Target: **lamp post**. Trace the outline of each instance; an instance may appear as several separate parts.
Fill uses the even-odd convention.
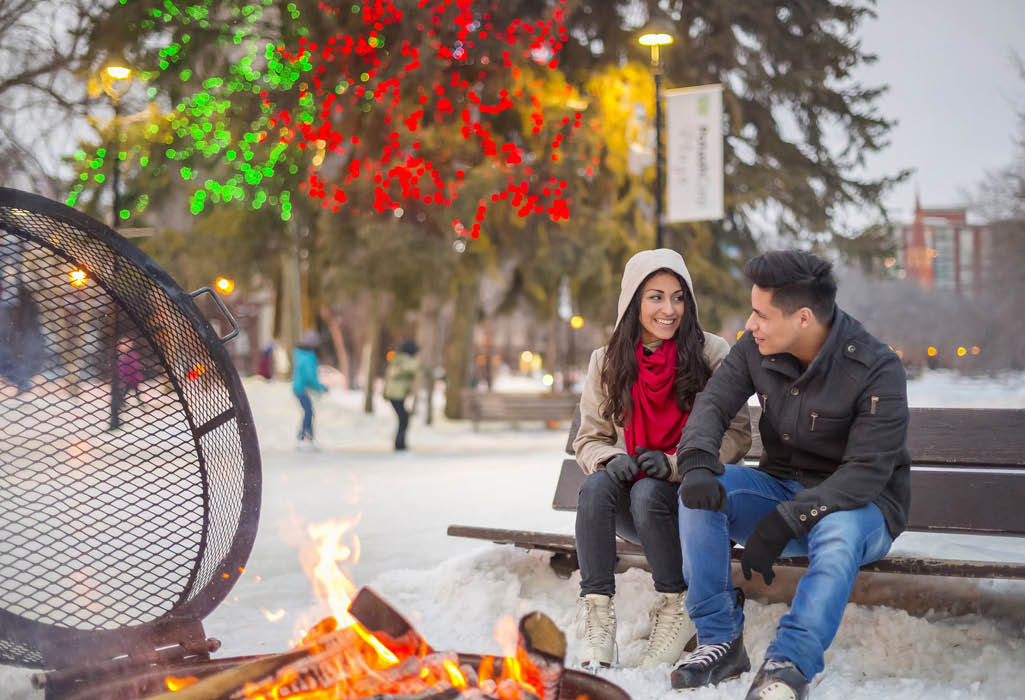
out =
[[[114,141],[112,152],[113,162],[111,183],[113,200],[111,228],[117,229],[120,217],[120,111],[121,99],[130,87],[132,71],[120,61],[111,60],[101,73],[100,80],[104,91],[111,101],[114,113],[113,119]],[[117,303],[112,301],[112,358],[109,431],[117,430],[120,426],[120,412],[122,397],[120,383],[120,330]],[[117,270],[117,259],[115,259],[115,275]]]
[[[656,237],[655,248],[663,247],[663,219],[665,180],[664,173],[662,88],[663,75],[659,48],[673,43],[673,25],[663,18],[656,18],[646,28],[638,40],[641,45],[650,47],[651,61],[654,75],[655,93],[655,136],[656,144],[655,165],[656,169],[655,216]]]

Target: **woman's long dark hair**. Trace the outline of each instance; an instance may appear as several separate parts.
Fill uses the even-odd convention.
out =
[[[627,425],[632,409],[631,391],[638,374],[636,348],[641,338],[641,327],[639,314],[643,285],[656,274],[669,272],[680,282],[683,292],[685,310],[675,337],[677,348],[677,371],[674,387],[677,404],[681,411],[688,412],[692,407],[696,394],[702,390],[712,374],[704,360],[705,339],[697,318],[696,306],[689,287],[681,277],[671,270],[661,268],[648,275],[637,288],[631,301],[608,343],[600,376],[601,385],[605,399],[600,408],[601,416],[619,426]]]

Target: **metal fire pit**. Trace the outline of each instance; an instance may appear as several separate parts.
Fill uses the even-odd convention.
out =
[[[260,460],[253,419],[239,379],[221,339],[197,307],[193,295],[186,293],[150,259],[108,227],[72,209],[31,194],[0,187],[0,663],[57,670],[47,681],[48,695],[59,695],[97,666],[137,669],[171,661],[206,658],[217,643],[206,638],[200,621],[222,601],[241,574],[256,535],[260,500]]]

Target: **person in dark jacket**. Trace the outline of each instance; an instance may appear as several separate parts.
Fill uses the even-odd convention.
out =
[[[395,451],[403,451],[407,449],[406,440],[406,434],[409,423],[410,413],[405,404],[407,398],[414,391],[417,378],[421,371],[420,363],[415,359],[419,349],[416,343],[411,340],[406,340],[400,346],[399,350],[392,358],[387,366],[383,391],[384,398],[390,402],[397,415],[398,421],[394,445]]]
[[[830,263],[801,251],[773,251],[750,260],[743,270],[752,283],[752,312],[741,337],[696,400],[677,451],[681,474],[679,525],[689,536],[682,541],[684,575],[689,584],[687,609],[698,630],[699,646],[674,669],[671,683],[676,690],[712,685],[751,668],[743,641],[744,611],[730,580],[730,540],[745,544],[741,562],[745,579],[757,571],[769,585],[774,578],[773,563],[780,556],[809,556],[809,565],[748,692],[748,700],[807,697],[808,683],[823,667],[823,656],[838,628],[860,566],[883,558],[906,524],[910,501],[910,455],[906,445],[908,417],[905,370],[896,354],[835,305],[836,284]],[[757,469],[720,464],[717,454],[729,420],[754,392],[763,408],[759,425],[764,450]]]

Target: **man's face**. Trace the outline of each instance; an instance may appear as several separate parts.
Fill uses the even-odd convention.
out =
[[[762,355],[769,355],[790,352],[797,344],[806,325],[802,323],[802,315],[801,310],[796,311],[788,316],[779,308],[772,303],[773,291],[753,285],[751,293],[752,312],[745,325],[745,329],[750,331]]]

